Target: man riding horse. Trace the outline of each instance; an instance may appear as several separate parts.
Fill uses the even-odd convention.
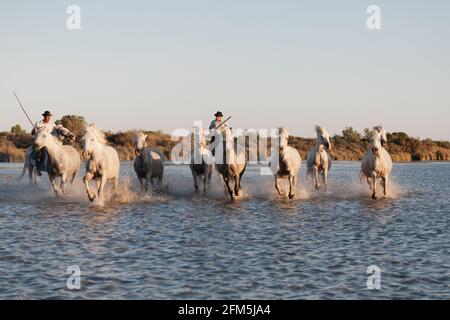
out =
[[[228,119],[226,121],[222,121],[223,115],[222,111],[218,111],[213,115],[215,116],[215,120],[211,121],[209,128],[212,137],[210,143],[213,144],[216,139],[216,135],[222,134],[222,130],[225,130],[228,126],[226,122]],[[212,151],[213,157],[215,154],[215,148],[216,150],[215,146],[211,151]]]
[[[74,135],[60,125],[56,125],[51,118],[54,115],[49,111],[45,111],[42,115],[43,119],[37,122],[34,126],[30,134],[35,138],[37,134],[44,131],[58,137],[61,135],[66,142],[73,142],[74,138]],[[35,162],[36,169],[38,175],[41,176],[41,171],[45,171],[46,150],[43,147],[43,151],[36,151],[33,145],[32,151],[30,156],[31,160]]]

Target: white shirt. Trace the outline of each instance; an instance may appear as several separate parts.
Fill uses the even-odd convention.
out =
[[[48,133],[52,133],[53,129],[57,128],[56,127],[55,123],[53,121],[45,122],[42,120],[40,121],[38,121],[35,125],[36,133],[43,130]]]
[[[224,129],[228,127],[228,123],[224,123],[223,122],[224,121],[218,122],[216,120],[212,120],[214,121],[211,121],[209,128],[210,130],[214,130],[218,128],[220,125],[220,129]],[[222,123],[224,124],[222,125],[221,125]]]

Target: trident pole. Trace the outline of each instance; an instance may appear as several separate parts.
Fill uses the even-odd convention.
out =
[[[229,116],[226,120],[221,123],[216,129],[220,128],[221,126],[231,119],[231,116]]]
[[[33,128],[35,128],[34,124],[33,123],[27,113],[22,104],[20,100],[14,91],[13,93],[17,100],[22,110],[26,116]]]

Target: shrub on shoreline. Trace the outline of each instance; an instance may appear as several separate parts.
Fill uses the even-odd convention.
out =
[[[399,131],[388,135],[388,144],[387,148],[395,162],[428,161],[450,161],[450,141],[433,141],[429,139],[419,140]],[[368,139],[368,128],[362,135],[349,126],[343,130],[342,135],[336,135],[331,139],[332,147],[330,153],[333,159],[339,161],[359,161],[370,146]],[[20,130],[11,130],[15,132],[0,132],[0,162],[23,162],[25,149],[32,145],[33,141],[31,135]],[[120,160],[130,161],[134,159],[135,155],[132,141],[135,130],[120,132],[106,132],[106,137],[109,145],[113,146],[118,151]],[[147,147],[159,147],[170,161],[170,151],[178,142],[172,141],[170,135],[157,131],[147,131]],[[308,151],[315,145],[315,138],[290,137],[289,144],[298,150],[302,158],[306,160]],[[81,124],[84,119],[78,116],[67,116],[64,123],[71,125],[70,120],[77,121],[73,127],[78,135],[74,147],[81,151]]]

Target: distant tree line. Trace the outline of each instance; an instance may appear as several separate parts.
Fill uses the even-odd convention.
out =
[[[388,133],[388,143],[387,148],[395,162],[423,161],[450,161],[450,141],[436,141],[411,137],[402,132]],[[336,134],[331,138],[332,148],[330,152],[334,160],[361,160],[362,156],[370,146],[370,139],[372,130],[367,128],[361,133],[351,127],[346,127],[341,134]],[[25,149],[32,145],[33,141],[31,135],[23,130],[20,125],[14,125],[9,132],[0,132],[0,162],[19,162],[23,161]],[[121,160],[132,160],[135,156],[132,144],[134,131],[114,132],[105,132],[109,144],[117,149]],[[86,124],[85,118],[78,115],[66,115],[55,122],[62,125],[70,130],[78,137],[74,146],[81,150],[81,140]],[[165,153],[167,158],[170,159],[170,150],[176,145],[177,141],[172,141],[170,135],[157,131],[145,131],[148,135],[146,144],[150,147],[159,147]],[[315,138],[290,137],[289,143],[299,151],[304,160],[307,156],[307,152],[315,145]],[[257,145],[247,144],[247,148],[257,148]]]

